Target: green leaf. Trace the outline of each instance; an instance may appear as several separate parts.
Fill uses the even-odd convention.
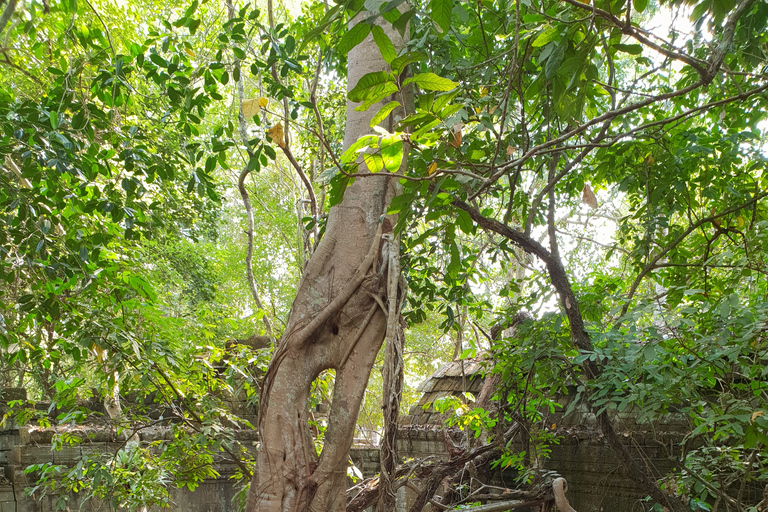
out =
[[[388,214],[400,213],[402,211],[408,208],[413,201],[415,197],[413,194],[404,193],[400,195],[393,198],[387,211]]]
[[[444,34],[450,30],[453,5],[452,0],[431,0],[431,19],[439,26]]]
[[[549,43],[555,39],[559,33],[558,29],[553,27],[549,27],[549,28],[540,33],[537,37],[532,44],[533,47],[542,47]]]
[[[372,92],[374,88],[385,84],[388,82],[394,83],[394,76],[390,73],[383,71],[369,73],[360,78],[358,82],[352,90],[348,94],[348,98],[350,101],[357,102],[364,101]]]
[[[374,41],[378,47],[384,60],[389,64],[397,57],[397,52],[389,37],[384,32],[380,26],[376,25],[371,28]]]
[[[316,27],[306,33],[300,44],[298,52],[300,54],[302,53],[307,44],[313,40],[319,35],[324,33],[329,26],[335,21],[342,7],[342,3],[331,8],[320,21]]]
[[[378,125],[384,119],[396,108],[400,106],[400,103],[397,101],[391,101],[384,106],[375,114],[370,123],[371,127]]]
[[[469,213],[463,210],[458,210],[457,224],[461,230],[463,232],[467,234],[473,234],[475,229],[474,224]]]
[[[564,59],[566,43],[558,44],[547,59],[545,67],[545,76],[548,80],[552,80],[556,76]]]
[[[421,73],[407,79],[403,83],[404,86],[411,83],[415,83],[424,90],[439,91],[448,91],[452,90],[458,86],[458,83],[430,72],[426,73]]]
[[[183,17],[188,18],[192,16],[196,10],[199,4],[198,0],[194,0],[187,9]]]
[[[423,60],[427,58],[426,54],[419,52],[409,52],[405,54],[400,56],[393,60],[390,64],[392,71],[395,75],[400,75],[407,65],[416,62]]]
[[[342,37],[337,46],[337,49],[340,54],[345,55],[352,49],[363,41],[367,37],[371,30],[371,25],[361,22],[353,27]]]
[[[638,55],[642,53],[643,49],[642,45],[636,44],[614,44],[613,46],[616,50],[628,53],[632,55]]]
[[[443,118],[448,117],[452,114],[446,114],[442,111],[445,106],[451,101],[455,98],[459,91],[456,91],[451,93],[442,95],[437,97],[432,104],[429,110],[435,113],[440,114]],[[459,105],[460,109],[463,105]]]
[[[167,67],[168,65],[167,61],[161,56],[159,54],[155,53],[151,53],[150,56],[150,60],[157,65],[161,67]]]
[[[378,137],[373,135],[366,135],[361,137],[351,145],[341,156],[341,163],[346,164],[355,160],[359,151],[364,148],[371,147],[378,147]]]
[[[359,106],[354,109],[357,111],[365,111],[371,106],[395,94],[398,90],[397,86],[392,82],[388,82],[380,86],[374,88],[371,93]]]
[[[405,37],[405,31],[407,27],[407,24],[410,18],[415,14],[415,10],[411,9],[401,14],[399,18],[393,23],[393,27],[400,33],[401,37]]]
[[[380,154],[372,154],[362,153],[363,159],[368,169],[372,173],[377,173],[385,168],[384,162]]]
[[[403,142],[400,135],[390,135],[383,138],[381,142],[381,155],[384,167],[390,172],[394,173],[399,170],[403,160]]]
[[[641,13],[647,8],[648,4],[648,0],[633,0],[633,5],[636,11]]]

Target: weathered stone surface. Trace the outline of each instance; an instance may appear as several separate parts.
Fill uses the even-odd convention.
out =
[[[12,431],[8,431],[4,433],[0,433],[0,451],[9,450],[14,446],[19,445],[19,435]]]
[[[25,401],[27,400],[27,393],[25,388],[8,387],[4,388],[0,388],[0,403],[6,403],[12,401],[20,400]]]
[[[9,485],[0,485],[0,503],[7,502],[14,502],[15,498],[13,490],[13,486]]]

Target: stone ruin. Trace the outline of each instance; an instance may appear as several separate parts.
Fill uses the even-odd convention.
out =
[[[594,424],[594,415],[584,407],[576,406],[567,417],[560,413],[547,416],[545,420],[562,439],[552,447],[552,452],[542,469],[564,476],[568,482],[568,499],[577,512],[632,512],[647,509],[642,491],[634,482],[621,475],[620,466],[611,449],[605,446]],[[69,466],[77,464],[81,457],[93,454],[114,454],[124,446],[126,441],[105,428],[73,428],[67,432],[82,439],[80,444],[57,450],[52,450],[52,440],[57,428],[39,428],[27,425],[15,425],[7,421],[0,432],[0,512],[54,512],[57,497],[48,495],[42,501],[24,491],[34,484],[34,476],[23,472],[28,466],[47,462]],[[420,459],[445,460],[449,458],[443,424],[443,417],[430,406],[437,399],[452,394],[460,397],[466,390],[476,396],[482,389],[481,363],[475,360],[445,364],[421,384],[422,400],[402,417],[398,441],[398,454],[403,459]],[[171,489],[172,506],[169,512],[222,512],[236,510],[232,500],[236,492],[234,481],[230,477],[237,471],[234,463],[217,463],[214,468],[221,476],[205,480],[194,492],[184,489]],[[656,470],[660,476],[673,468],[669,456],[678,450],[682,425],[673,423],[650,427],[633,424],[628,419],[626,431],[621,432],[627,443],[644,451],[646,458],[643,462]],[[349,456],[365,478],[379,472],[379,454],[377,448],[354,446]],[[514,488],[516,474],[512,471],[497,471],[493,475],[493,483],[502,488]],[[417,494],[408,487],[401,487],[398,493],[397,511],[406,511]],[[4,404],[11,400],[26,400],[24,389],[0,389],[0,415]],[[143,429],[140,433],[141,441],[146,442],[162,439],[169,429],[157,428]],[[257,443],[255,431],[243,430],[237,435],[240,443],[255,451]],[[76,510],[80,505],[75,496],[69,501],[69,510]],[[82,510],[99,510],[99,503],[87,503]]]

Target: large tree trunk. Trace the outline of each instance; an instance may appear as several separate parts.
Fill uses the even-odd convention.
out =
[[[375,297],[388,304],[386,272],[380,272],[385,259],[381,257],[387,237],[381,236],[392,232],[394,220],[385,216],[388,206],[398,187],[396,181],[383,177],[356,179],[347,190],[342,203],[331,209],[325,235],[308,263],[294,302],[285,333],[267,372],[263,389],[259,424],[261,445],[246,511],[344,511],[347,462],[359,411],[371,369],[385,336],[387,316]],[[336,379],[323,451],[318,458],[308,426],[308,401],[312,382],[320,372],[332,368],[336,370]],[[348,54],[348,89],[352,88],[363,74],[389,69],[370,36]],[[365,112],[357,112],[348,104],[344,148],[369,131],[370,120],[379,108],[375,105]],[[381,24],[396,46],[402,41],[388,22]]]

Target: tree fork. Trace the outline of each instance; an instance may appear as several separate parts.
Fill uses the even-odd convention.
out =
[[[346,190],[342,202],[330,210],[325,234],[307,264],[282,339],[265,377],[259,422],[261,445],[246,507],[247,512],[317,511],[340,511],[345,509],[346,470],[355,427],[370,372],[387,331],[387,313],[377,303],[390,301],[385,267],[389,262],[382,255],[386,235],[391,235],[397,218],[386,214],[391,200],[398,193],[399,185],[392,177],[375,176],[357,180]],[[317,457],[308,426],[308,401],[314,379],[325,369],[336,369],[336,379],[322,453]],[[365,74],[389,69],[370,35],[348,54],[348,91]],[[348,102],[344,144],[347,148],[360,136],[370,132],[370,121],[379,108],[375,105],[363,113],[355,111],[355,105]],[[387,21],[379,20],[381,26],[396,46],[402,46],[402,39]],[[388,249],[399,251],[399,247],[393,241]],[[357,20],[371,15],[363,12]]]

